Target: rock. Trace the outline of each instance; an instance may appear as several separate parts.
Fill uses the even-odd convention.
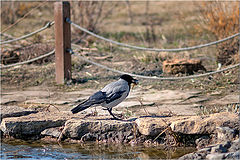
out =
[[[207,147],[203,148],[197,151],[200,152],[206,152],[206,153],[211,151],[211,147]]]
[[[94,93],[94,90],[87,89],[83,91],[65,92],[54,92],[43,90],[42,88],[36,87],[35,87],[30,88],[30,89],[22,91],[3,91],[1,99],[1,104],[7,104],[24,102],[24,104],[30,104],[34,103],[39,104],[55,104],[59,105],[68,104],[78,103],[83,100],[88,98],[88,96],[92,93]]]
[[[13,106],[9,106],[1,105],[0,112],[1,121],[3,118],[12,117],[17,117],[31,114],[32,113],[37,113],[37,111],[29,109],[21,108],[23,107]]]
[[[124,101],[117,106],[117,109],[124,108],[129,107],[127,108],[132,108],[137,107],[138,109],[141,105],[141,103],[140,102],[135,100],[136,101],[132,100],[128,100]],[[145,106],[152,106],[156,103],[152,102],[142,102],[142,105]]]
[[[231,141],[227,141],[222,143],[223,147],[227,148],[228,150],[230,146],[231,148],[232,143],[231,145]],[[234,143],[233,142],[233,144],[234,144]]]
[[[147,106],[145,107],[148,112],[153,115],[161,115],[163,111],[164,112],[169,112],[170,110],[173,114],[180,115],[196,115],[200,111],[199,106],[201,105],[198,105],[204,101],[205,101],[209,100],[205,97],[200,96],[201,91],[195,90],[189,90],[182,92],[184,91],[178,90],[165,90],[159,91],[152,89],[142,95],[143,102],[153,102],[157,105],[151,106]],[[136,108],[138,109],[133,108],[134,112],[138,115],[145,115],[145,110],[144,112],[143,107]]]
[[[239,160],[240,158],[240,151],[239,150],[235,152],[226,153],[224,158],[226,159],[230,159]]]
[[[207,136],[203,136],[197,139],[196,140],[195,142],[197,146],[196,148],[198,149],[203,148],[209,144],[210,138]]]
[[[182,119],[177,121],[172,122],[171,127],[174,132],[178,132],[186,134],[211,134],[215,132],[217,126],[218,127],[227,127],[237,129],[239,129],[238,115],[233,113],[227,112],[220,112],[222,113],[217,113],[209,115],[201,116],[193,116],[186,119]]]
[[[166,123],[163,118],[158,118],[146,117],[144,118],[140,118],[135,121],[137,125],[139,132],[144,135],[152,136],[156,136],[165,129],[169,125],[167,124]]]
[[[150,107],[146,107],[146,109],[149,113],[151,115],[163,115],[163,113],[169,113],[173,115],[180,116],[192,116],[197,115],[197,114],[199,111],[199,107],[197,107],[198,105],[191,104],[191,105],[186,104],[182,105],[178,104],[166,104],[162,105],[157,105],[156,107],[152,106]],[[141,107],[137,113],[142,113],[143,116],[145,112],[144,111]]]
[[[59,137],[61,133],[60,128],[61,127],[57,127],[55,128],[51,128],[45,129],[45,130],[41,132],[41,135],[45,136],[49,136],[57,138]]]
[[[180,160],[195,159],[207,159],[211,160],[228,159],[238,159],[240,158],[239,145],[239,139],[237,139],[233,141],[229,141],[219,144],[214,144],[205,148],[199,150],[193,153],[188,154],[183,156],[179,158]],[[237,146],[239,147],[236,147]]]
[[[14,137],[16,138],[27,139],[34,136],[39,136],[41,132],[48,128],[58,127],[64,125],[65,122],[69,119],[74,117],[74,115],[69,112],[54,112],[56,113],[48,112],[39,112],[39,113],[27,115],[27,116],[4,118],[1,123],[0,128],[4,133],[5,135],[9,135]]]
[[[233,141],[233,142],[228,150],[231,152],[235,152],[240,150],[240,144],[239,146],[240,142],[238,138],[237,140]]]
[[[156,136],[169,126],[171,123],[171,122],[184,119],[189,118],[189,116],[175,117],[166,117],[162,116],[164,117],[144,117],[136,119],[135,122],[137,125],[139,132],[144,135],[151,136]]]
[[[182,101],[190,100],[190,99],[198,97],[198,95],[202,92],[195,90],[184,91],[178,90],[165,90],[159,91],[155,90],[151,90],[151,93],[148,93],[143,96],[143,101],[153,102],[160,102],[160,104],[176,104],[184,102]],[[191,101],[191,103],[196,103],[198,102],[196,99],[195,101]]]
[[[49,98],[50,93],[48,91],[44,91],[40,90],[42,91],[36,90],[38,91],[8,91],[10,92],[3,91],[2,96],[1,104],[8,104],[13,102],[17,103],[15,102],[22,102],[27,100],[28,99],[44,98],[43,97]]]
[[[192,159],[196,160],[200,160],[205,158],[202,157],[206,157],[206,154],[204,153],[199,153],[195,152],[193,153],[187,154],[179,158],[178,160],[194,160]]]
[[[226,153],[227,152],[227,148],[225,147],[221,144],[218,145],[213,147],[212,146],[211,153]]]
[[[19,55],[20,53],[18,52],[6,50],[7,51],[2,52],[1,57],[2,64],[3,64],[5,65],[19,62]]]
[[[217,140],[220,142],[229,141],[227,140],[232,140],[236,135],[236,133],[234,129],[230,129],[229,127],[216,127],[217,136]]]
[[[55,100],[54,102],[50,102],[50,100],[46,98],[47,99],[33,99],[25,101],[25,104],[50,104],[50,103],[54,105],[63,105],[68,104],[72,102],[73,102],[75,101],[63,100]]]
[[[67,138],[78,139],[85,141],[89,140],[91,141],[95,140],[104,141],[104,140],[109,141],[113,141],[117,140],[122,142],[127,141],[129,141],[134,138],[134,135],[138,134],[138,132],[134,122],[124,121],[96,119],[70,119],[72,120],[68,120],[65,124],[65,127],[63,131],[63,135]]]
[[[211,160],[217,160],[224,159],[225,154],[223,153],[218,154],[220,153],[211,153],[213,154],[208,154],[206,157],[206,159]]]
[[[0,131],[0,141],[2,139],[3,135],[3,133],[1,129]]]
[[[181,73],[192,74],[197,71],[200,70],[206,71],[205,67],[201,64],[201,60],[193,59],[174,59],[172,60],[165,60],[163,63],[163,71],[164,73],[175,74]]]
[[[209,103],[210,105],[214,105],[218,104],[223,105],[234,104],[234,103],[238,104],[239,102],[239,95],[235,94],[237,95],[226,95],[225,97],[218,99],[213,100],[210,102]]]

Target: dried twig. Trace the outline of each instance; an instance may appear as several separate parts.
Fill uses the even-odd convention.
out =
[[[61,131],[61,132],[57,140],[58,143],[62,141],[64,128],[66,126],[63,126],[58,129]]]
[[[143,99],[139,97],[137,97],[137,99],[140,103],[141,106],[144,110],[147,115],[151,115],[149,113],[144,106],[142,100],[143,102]]]
[[[163,133],[167,131],[169,127],[168,127],[162,131],[153,141],[153,142],[157,140]]]

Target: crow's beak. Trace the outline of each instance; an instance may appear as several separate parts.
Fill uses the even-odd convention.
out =
[[[132,81],[132,88],[133,90],[134,86],[138,84],[140,82],[138,80],[134,79]]]
[[[136,79],[133,79],[132,82],[135,86],[136,85],[140,82]]]

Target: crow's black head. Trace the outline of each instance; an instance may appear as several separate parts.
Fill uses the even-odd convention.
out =
[[[133,78],[132,76],[125,74],[120,77],[120,78],[128,82],[129,85],[132,83],[136,85],[138,84],[138,80]]]

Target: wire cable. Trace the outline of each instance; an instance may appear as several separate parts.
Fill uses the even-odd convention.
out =
[[[35,58],[25,61],[21,62],[8,65],[0,66],[0,69],[4,69],[16,66],[25,64],[36,61],[43,58],[47,57],[55,53],[55,50],[54,50],[52,51],[51,51],[45,54]]]
[[[214,74],[223,72],[240,66],[240,63],[236,64],[220,70],[210,72],[197,75],[184,76],[180,77],[165,77],[151,76],[147,76],[135,74],[121,71],[114,69],[98,63],[90,60],[89,59],[84,57],[77,54],[74,54],[74,52],[70,50],[70,53],[87,62],[102,68],[116,73],[123,74],[127,74],[136,77],[145,79],[162,80],[177,80],[190,79],[202,77],[207,76],[213,75]],[[76,46],[75,44],[74,46]]]
[[[49,22],[43,27],[35,31],[21,37],[14,39],[6,41],[2,41],[1,40],[0,45],[5,44],[11,43],[17,41],[28,38],[29,37],[33,36],[33,35],[45,30],[49,28],[53,25],[54,25],[54,20],[53,22]]]
[[[16,21],[16,22],[2,30],[1,34],[2,33],[4,33],[5,32],[14,26],[18,23],[20,22],[30,14],[38,8],[44,6],[45,5],[47,1],[43,2],[39,4],[28,12],[21,18]]]
[[[238,36],[240,35],[240,33],[237,33],[233,35],[220,40],[208,43],[195,46],[183,48],[170,49],[166,49],[148,48],[136,46],[131,45],[122,43],[108,39],[104,37],[98,35],[78,25],[74,23],[68,18],[67,17],[66,21],[75,27],[95,37],[111,43],[121,46],[134,49],[148,51],[165,52],[176,52],[192,50],[201,48],[217,44],[228,40]]]

